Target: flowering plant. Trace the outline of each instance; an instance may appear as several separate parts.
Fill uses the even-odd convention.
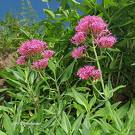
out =
[[[57,52],[57,49],[49,50],[50,46],[45,42],[38,39],[34,39],[23,42],[19,48],[18,51],[21,56],[17,60],[18,67],[16,71],[10,69],[9,72],[14,74],[15,78],[11,80],[13,84],[17,91],[19,89],[22,96],[22,100],[19,106],[23,107],[22,103],[28,104],[33,107],[31,111],[33,117],[36,115],[43,115],[45,116],[41,119],[46,122],[50,125],[46,128],[40,127],[40,131],[44,129],[43,133],[49,133],[49,130],[53,133],[56,132],[60,132],[64,135],[65,134],[77,134],[81,132],[89,134],[93,132],[94,134],[94,129],[91,129],[90,126],[85,126],[86,122],[92,124],[92,128],[96,128],[100,126],[99,130],[96,132],[106,133],[102,124],[109,124],[107,128],[111,125],[107,122],[110,118],[110,116],[114,126],[114,130],[109,129],[108,133],[113,133],[117,132],[121,134],[122,128],[116,114],[114,117],[115,111],[110,103],[110,98],[112,98],[114,91],[124,87],[123,85],[114,88],[109,80],[108,83],[104,77],[104,67],[100,64],[99,54],[102,54],[102,51],[106,51],[108,48],[112,48],[116,42],[116,39],[108,29],[108,26],[102,18],[98,16],[92,16],[88,15],[81,19],[75,29],[76,31],[75,35],[71,39],[70,47],[73,46],[73,50],[74,51],[70,51],[68,56],[69,60],[66,59],[65,53]],[[105,116],[106,112],[102,112],[102,108],[104,110],[109,110],[108,114],[106,117],[106,121],[103,120]],[[54,131],[51,131],[54,127],[53,125],[55,122],[56,127]],[[16,76],[19,80],[20,78],[21,83],[15,80]],[[75,117],[71,114],[76,110]],[[72,118],[68,117],[66,113],[68,113]],[[46,105],[42,105],[43,101]],[[8,117],[6,114],[4,118]],[[51,125],[50,121],[54,122],[52,123]],[[41,123],[38,123],[39,127]],[[45,111],[47,114],[44,115]],[[40,109],[43,107],[45,109]],[[71,129],[71,125],[73,126]],[[14,129],[14,133],[16,132]]]
[[[32,63],[31,67],[35,68],[36,69],[43,69],[47,67],[48,66],[48,62],[49,58],[50,58],[54,55],[54,51],[50,50],[44,50],[48,48],[47,44],[45,42],[38,40],[34,39],[29,41],[24,42],[18,50],[18,51],[21,55],[17,60],[17,64],[22,65],[24,65],[26,62],[26,58],[27,60],[30,59],[32,57],[33,60],[35,56],[36,57],[35,55],[40,54],[43,58],[39,60]]]

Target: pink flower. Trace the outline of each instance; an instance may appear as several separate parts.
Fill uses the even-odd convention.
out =
[[[104,23],[104,21],[101,17],[97,16],[93,16],[95,15],[91,16],[90,17],[90,23],[92,24],[94,22],[99,22]]]
[[[46,51],[42,52],[42,56],[45,58],[51,58],[54,54],[55,52],[51,50],[44,50]]]
[[[78,32],[72,37],[71,41],[72,43],[78,45],[84,43],[86,39],[86,34],[83,32]]]
[[[83,32],[88,33],[89,31],[89,23],[90,22],[87,21],[83,22],[77,25],[75,29],[77,32]]]
[[[21,56],[17,59],[16,63],[19,65],[24,65],[26,63],[25,58],[25,56]]]
[[[48,65],[48,59],[44,58],[45,59],[41,59],[35,62],[33,62],[32,66],[34,69],[38,69],[37,70],[46,68]]]
[[[91,25],[91,29],[94,35],[98,34],[105,30],[107,28],[107,24],[103,22],[93,22]]]
[[[116,38],[114,36],[108,35],[110,36],[104,36],[98,37],[95,41],[95,42],[99,47],[104,48],[111,48],[116,42]]]
[[[92,32],[94,35],[100,33],[101,31],[106,29],[107,27],[107,25],[101,17],[97,16],[93,16],[87,15],[89,16],[86,16],[80,20],[80,21],[76,27],[77,28],[75,28],[77,32],[83,32],[87,33]]]
[[[91,16],[89,15],[87,16],[85,16],[81,19],[80,20],[78,24],[81,24],[85,22],[90,22],[91,18]]]
[[[95,70],[95,66],[85,66],[81,68],[80,68],[77,73],[77,77],[78,75],[81,79],[85,80],[87,80],[92,76],[93,72],[94,68]]]
[[[101,76],[101,71],[99,69],[95,70],[97,69],[93,70],[92,75],[93,79],[96,80],[100,78]]]
[[[27,41],[23,43],[22,44],[20,48],[18,50],[19,53],[24,56],[29,56],[39,53],[45,49],[47,48],[47,44],[44,42],[36,39],[32,39],[32,40]]]
[[[72,57],[76,59],[81,57],[84,53],[86,50],[86,46],[81,46],[77,48],[76,48],[73,50],[71,56],[72,54]]]
[[[99,79],[101,75],[101,71],[97,69],[95,69],[95,66],[85,66],[81,68],[80,68],[77,73],[77,77],[78,75],[81,79],[86,80],[87,80],[91,77],[95,80]]]

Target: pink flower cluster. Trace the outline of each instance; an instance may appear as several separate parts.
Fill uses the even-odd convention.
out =
[[[75,48],[72,52],[72,57],[76,59],[81,57],[85,52],[86,50],[86,46],[82,45],[84,46],[81,46],[77,48]]]
[[[87,80],[91,77],[95,80],[99,79],[101,75],[101,71],[100,70],[95,68],[95,66],[91,66],[87,65],[88,66],[85,66],[79,69],[77,73],[77,77],[78,75],[81,79],[86,80]]]
[[[107,28],[107,24],[105,23],[101,17],[97,16],[93,16],[87,15],[89,16],[86,16],[80,20],[78,24],[75,29],[76,29],[76,32],[84,32],[88,34],[89,32],[93,32],[93,34],[97,34],[101,32],[101,31],[106,29]]]
[[[75,44],[77,46],[81,45],[80,46],[80,47],[73,49],[72,53],[71,54],[74,59],[81,58],[86,51],[86,45],[84,47],[84,43],[85,44],[88,37],[89,36],[91,35],[92,39],[94,44],[101,48],[111,48],[116,43],[116,39],[108,29],[108,25],[102,18],[98,16],[93,16],[89,15],[84,17],[80,20],[75,28],[76,33],[75,34],[71,39],[71,43]],[[93,66],[84,66],[78,70],[77,75],[82,79],[86,80],[90,78],[91,77],[95,80],[100,78],[101,74],[101,71]]]
[[[40,53],[41,52],[48,47],[46,43],[42,41],[35,39],[27,41],[23,43],[22,43],[21,47],[18,49],[18,53],[19,51],[20,55],[25,56],[28,56],[26,57],[33,55],[37,54],[35,53]]]
[[[107,27],[109,26],[107,24],[101,17],[97,16],[92,16],[88,15],[81,19],[75,29],[76,31],[75,35],[71,38],[71,42],[76,45],[79,45],[84,44],[89,34],[92,34],[94,38],[96,44],[100,47],[106,48],[104,47],[111,48],[116,42],[116,38],[109,32],[109,36],[108,33],[109,30],[108,29]],[[104,33],[104,37],[103,38],[100,36],[102,32],[105,32],[106,30],[106,33]]]
[[[25,58],[25,56],[21,56],[17,59],[16,63],[19,65],[24,65],[26,61]]]
[[[87,36],[86,33],[82,32],[78,32],[72,37],[71,41],[72,43],[77,45],[82,44],[85,42]]]
[[[51,50],[46,50],[42,52],[42,56],[45,58],[51,58],[54,54],[55,52]]]
[[[47,67],[48,65],[48,60],[50,59],[46,58],[42,58],[44,59],[41,59],[35,62],[33,62],[32,67],[35,69],[42,69]]]
[[[105,35],[107,36],[103,36],[99,37],[101,36],[97,37],[97,39],[95,39],[95,42],[99,47],[104,48],[111,48],[116,42],[116,38],[114,36],[110,35]]]
[[[18,50],[18,52],[19,52],[21,56],[18,58],[16,62],[18,63],[16,64],[23,65],[25,64],[27,59],[32,58],[36,55],[38,54],[38,55],[40,54],[43,58],[32,63],[32,68],[37,69],[41,69],[46,68],[48,64],[48,60],[53,56],[55,52],[51,50],[45,50],[48,48],[47,43],[44,42],[36,39],[32,39],[32,40],[27,41],[23,43],[22,44]]]

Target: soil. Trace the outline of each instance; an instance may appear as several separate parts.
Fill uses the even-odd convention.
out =
[[[13,67],[15,64],[15,53],[10,53],[12,54],[5,54],[5,55],[0,57],[0,70],[5,69],[7,67]]]
[[[15,66],[15,55],[17,54],[13,53],[9,53],[11,54],[6,54],[0,57],[0,71],[1,71],[8,67],[8,68],[11,67]],[[5,80],[6,79],[0,78],[0,88],[4,86]]]

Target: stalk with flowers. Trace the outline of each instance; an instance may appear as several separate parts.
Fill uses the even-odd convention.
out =
[[[105,95],[105,88],[103,80],[102,71],[101,67],[99,62],[97,53],[96,48],[101,48],[101,49],[105,48],[109,48],[113,47],[116,42],[116,39],[108,29],[108,25],[107,24],[101,17],[97,16],[92,16],[88,15],[81,19],[75,29],[76,31],[75,35],[72,37],[71,42],[77,46],[81,46],[79,47],[74,49],[72,53],[72,57],[76,59],[80,58],[89,48],[89,43],[87,43],[87,39],[90,38],[91,38],[92,45],[98,69],[96,69],[96,67],[92,65],[87,65],[79,69],[77,73],[77,76],[84,80],[87,80],[92,77],[95,80],[100,80],[104,93]]]
[[[104,135],[108,134],[113,135],[128,135],[130,126],[132,130],[131,124],[134,123],[134,118],[135,114],[133,105],[127,112],[130,114],[127,116],[126,112],[123,112],[123,107],[119,106],[119,103],[112,103],[111,101],[114,92],[125,86],[112,87],[111,80],[106,79],[105,69],[104,65],[100,59],[100,56],[110,48],[114,46],[117,41],[115,36],[111,32],[108,25],[101,17],[88,15],[84,17],[80,20],[75,28],[75,35],[68,42],[74,49],[67,54],[66,54],[65,50],[56,49],[58,44],[64,45],[65,44],[64,40],[60,40],[54,47],[50,46],[49,40],[44,40],[34,39],[28,40],[22,43],[18,50],[19,56],[16,62],[18,66],[13,70],[10,69],[6,79],[12,84],[14,89],[11,89],[10,94],[14,95],[12,100],[17,99],[18,106],[16,115],[12,114],[10,119],[5,113],[3,120],[5,121],[12,119],[9,123],[14,125],[13,135],[21,133],[26,134],[68,135]],[[14,76],[14,78],[10,78],[9,75]],[[27,123],[32,125],[28,127]],[[125,119],[130,116],[132,116],[128,119]],[[33,126],[33,123],[38,124]],[[129,104],[125,106],[128,108]],[[19,122],[24,124],[18,124]],[[3,129],[6,129],[5,125]]]

